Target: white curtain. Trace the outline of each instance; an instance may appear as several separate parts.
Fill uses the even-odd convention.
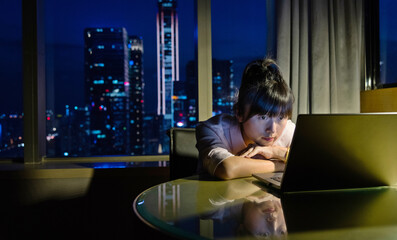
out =
[[[360,109],[360,89],[364,80],[364,9],[362,0],[285,0],[276,2],[277,43],[277,54],[276,58],[286,80],[290,85],[295,96],[293,119],[295,121],[298,114],[305,113],[358,113]]]

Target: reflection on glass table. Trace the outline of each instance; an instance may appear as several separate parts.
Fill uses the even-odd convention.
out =
[[[278,239],[394,239],[397,234],[397,192],[396,188],[379,187],[375,188],[342,190],[338,191],[325,191],[283,194],[279,196],[269,191],[254,178],[245,178],[223,181],[207,177],[194,176],[164,183],[153,187],[140,194],[134,201],[134,211],[142,221],[156,229],[178,238],[189,239]]]

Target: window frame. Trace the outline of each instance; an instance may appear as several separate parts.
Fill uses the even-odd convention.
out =
[[[41,163],[46,152],[45,131],[45,110],[46,106],[45,83],[45,71],[44,28],[44,15],[43,0],[36,0],[32,1],[26,0],[22,0],[22,38],[23,90],[24,134],[24,154],[23,158],[25,164],[34,164]]]
[[[366,0],[364,3],[364,11],[365,17],[364,21],[365,41],[365,76],[363,90],[373,90],[378,88],[380,84],[380,64],[379,66],[380,58],[380,51],[379,28],[379,0]]]

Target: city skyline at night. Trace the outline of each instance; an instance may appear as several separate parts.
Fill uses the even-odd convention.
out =
[[[77,59],[73,64],[79,63],[85,66],[84,75],[84,103],[78,105],[68,102],[63,106],[57,107],[51,99],[56,100],[58,94],[50,91],[47,97],[50,101],[47,108],[47,152],[50,157],[70,156],[109,155],[131,155],[168,153],[168,144],[165,131],[173,126],[182,127],[194,127],[197,120],[197,72],[197,68],[194,54],[189,59],[189,65],[194,68],[189,70],[187,65],[182,67],[183,71],[179,68],[178,18],[176,1],[164,1],[158,0],[158,15],[156,19],[157,25],[161,24],[164,28],[157,27],[157,69],[164,69],[157,72],[157,93],[163,93],[162,99],[166,98],[162,105],[169,105],[155,115],[149,111],[145,114],[144,86],[143,75],[146,71],[143,66],[143,58],[147,58],[147,53],[143,54],[143,37],[128,38],[129,33],[125,27],[109,26],[86,27],[81,36],[84,40],[84,61]],[[47,71],[47,79],[50,89],[56,87],[57,68],[70,66],[71,62],[64,60],[62,65],[57,66],[57,61],[47,63],[50,67]],[[66,57],[76,51],[67,46],[60,49],[49,46],[47,55],[51,59],[55,59],[58,50],[62,50]],[[231,66],[222,73],[222,78],[229,83],[220,93],[228,93],[231,81],[232,73]],[[148,125],[160,125],[158,129],[147,130]],[[70,94],[74,92],[65,90],[61,93]],[[214,93],[218,92],[220,84],[218,83]],[[127,59],[126,48],[131,50]],[[65,72],[61,78],[67,77],[69,73]],[[139,59],[133,59],[139,53]],[[131,79],[142,79],[135,82]],[[178,118],[177,122],[173,122],[174,118]],[[77,137],[80,141],[72,141]],[[146,125],[146,131],[141,129]],[[164,6],[173,10],[164,9]],[[168,123],[163,121],[168,118]],[[153,100],[152,94],[149,99]],[[158,87],[168,85],[164,88]],[[174,112],[174,105],[177,106]],[[133,46],[134,41],[137,45]]]
[[[157,100],[150,97],[157,94],[156,29],[157,0],[143,1],[131,1],[113,0],[111,7],[107,1],[99,0],[94,4],[84,1],[69,1],[67,5],[56,1],[45,1],[45,35],[47,98],[47,108],[59,114],[64,113],[66,105],[82,107],[84,103],[84,42],[82,36],[85,28],[106,27],[125,27],[130,34],[142,37],[145,44],[145,72],[146,86],[144,111],[149,112],[155,112],[157,107]],[[246,63],[256,58],[260,58],[266,55],[267,30],[266,23],[266,2],[256,0],[252,5],[236,0],[232,0],[226,5],[219,1],[212,2],[212,34],[213,58],[234,60],[234,78],[238,87],[241,73]],[[1,102],[10,102],[0,106],[0,113],[22,112],[22,96],[18,93],[22,92],[22,65],[21,30],[21,1],[12,1],[7,3],[3,9],[10,9],[0,16],[4,31],[0,37],[0,41],[4,46],[2,51],[7,58],[0,58],[1,62],[7,71],[2,72],[3,79],[8,79],[6,86],[1,91],[0,98]],[[195,15],[195,0],[178,1],[179,35],[179,55],[180,75],[181,81],[186,76],[185,67],[188,62],[195,59],[196,38]]]

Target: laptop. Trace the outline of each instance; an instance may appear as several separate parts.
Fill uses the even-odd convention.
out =
[[[281,192],[291,192],[342,189],[397,185],[397,113],[375,113],[373,114],[321,114],[299,115],[296,123],[296,127],[284,172],[272,173],[264,173],[252,174],[261,182]]]

